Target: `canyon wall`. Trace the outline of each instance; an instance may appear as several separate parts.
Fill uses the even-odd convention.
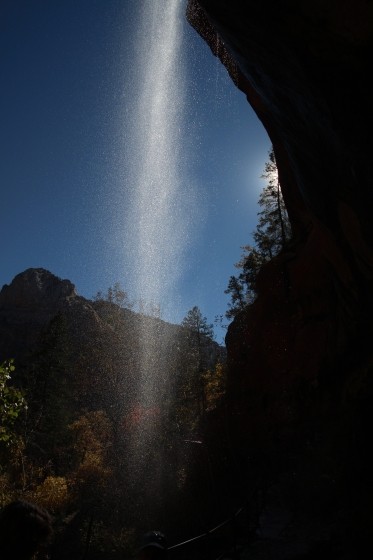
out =
[[[371,466],[368,456],[372,419],[373,248],[372,195],[372,88],[369,69],[373,26],[373,4],[362,0],[302,2],[287,0],[190,0],[186,17],[226,67],[235,85],[243,91],[268,133],[274,148],[282,190],[294,233],[294,239],[286,250],[263,268],[258,279],[258,297],[255,303],[237,316],[230,326],[226,337],[229,371],[226,413],[215,423],[215,430],[229,425],[230,443],[244,460],[256,450],[277,475],[286,471],[295,473],[304,489],[299,498],[306,504],[306,495],[320,496],[320,480],[329,480],[335,499],[334,514],[348,520],[349,530],[343,529],[344,534],[369,534],[371,492],[367,491]]]

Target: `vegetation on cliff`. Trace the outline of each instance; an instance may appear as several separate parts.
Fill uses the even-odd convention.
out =
[[[226,314],[227,319],[231,319],[256,299],[256,278],[262,266],[270,261],[283,250],[285,249],[292,235],[290,223],[280,186],[273,147],[269,153],[269,159],[266,163],[262,178],[269,182],[261,192],[258,202],[260,209],[258,213],[259,218],[257,226],[252,235],[254,244],[244,246],[241,258],[235,265],[240,271],[237,276],[232,275],[229,280],[226,292],[231,297]]]

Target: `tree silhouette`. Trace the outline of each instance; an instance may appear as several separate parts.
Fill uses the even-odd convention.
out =
[[[264,172],[260,177],[269,181],[261,192],[258,202],[260,209],[258,213],[259,221],[253,234],[254,246],[248,245],[242,247],[243,251],[241,258],[235,265],[241,272],[237,276],[231,275],[225,294],[230,294],[231,299],[226,312],[226,317],[231,320],[243,309],[254,301],[256,296],[256,279],[259,271],[264,264],[272,259],[285,248],[292,235],[290,223],[281,191],[273,147],[269,152],[269,159],[266,163]]]

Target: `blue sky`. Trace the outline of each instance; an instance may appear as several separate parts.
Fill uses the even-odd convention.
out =
[[[0,239],[1,254],[0,285],[9,284],[15,275],[30,267],[42,267],[74,283],[79,294],[89,298],[119,281],[131,298],[147,297],[146,289],[133,272],[139,257],[133,231],[139,227],[139,208],[133,212],[138,176],[144,165],[141,115],[137,114],[144,80],[143,67],[150,57],[148,38],[141,36],[141,12],[158,3],[167,4],[165,0],[70,0],[50,2],[39,0],[3,0],[0,7],[0,70],[1,74],[0,105],[0,196],[1,206]],[[235,273],[234,263],[240,258],[242,245],[249,243],[257,220],[257,198],[264,183],[260,178],[270,147],[269,138],[241,92],[236,89],[222,66],[185,18],[184,3],[178,17],[181,41],[174,70],[172,96],[179,87],[176,106],[183,114],[177,122],[177,133],[170,143],[172,153],[178,154],[177,170],[180,177],[173,192],[175,215],[165,237],[160,230],[156,248],[167,253],[170,243],[176,242],[168,269],[178,269],[170,289],[159,295],[163,319],[179,323],[190,308],[197,304],[209,322],[226,311],[228,298],[224,293],[230,275]],[[152,270],[141,269],[142,275],[154,276]],[[220,343],[225,331],[217,330],[217,339]],[[157,77],[154,73],[149,82],[151,88]],[[158,72],[153,61],[151,71]]]

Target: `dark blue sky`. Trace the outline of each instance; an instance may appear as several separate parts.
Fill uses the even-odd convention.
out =
[[[80,295],[89,297],[118,281],[134,297],[131,250],[130,223],[127,218],[133,180],[133,158],[141,157],[141,147],[133,145],[136,99],[141,77],[137,62],[142,42],[139,36],[140,7],[148,4],[137,0],[2,0],[0,7],[0,96],[1,210],[0,233],[1,258],[0,285],[11,282],[15,275],[30,267],[43,267],[60,277],[71,279]],[[187,221],[192,229],[183,259],[184,264],[170,303],[159,302],[166,311],[163,319],[178,323],[192,306],[197,305],[210,322],[227,309],[227,297],[223,292],[241,254],[241,246],[250,242],[256,219],[258,193],[264,185],[260,179],[270,146],[268,137],[242,93],[236,90],[224,69],[186,20],[182,9],[182,53],[185,88],[183,92],[183,128],[179,134],[180,150],[194,199],[193,215]],[[216,338],[220,341],[223,333],[219,331]]]

